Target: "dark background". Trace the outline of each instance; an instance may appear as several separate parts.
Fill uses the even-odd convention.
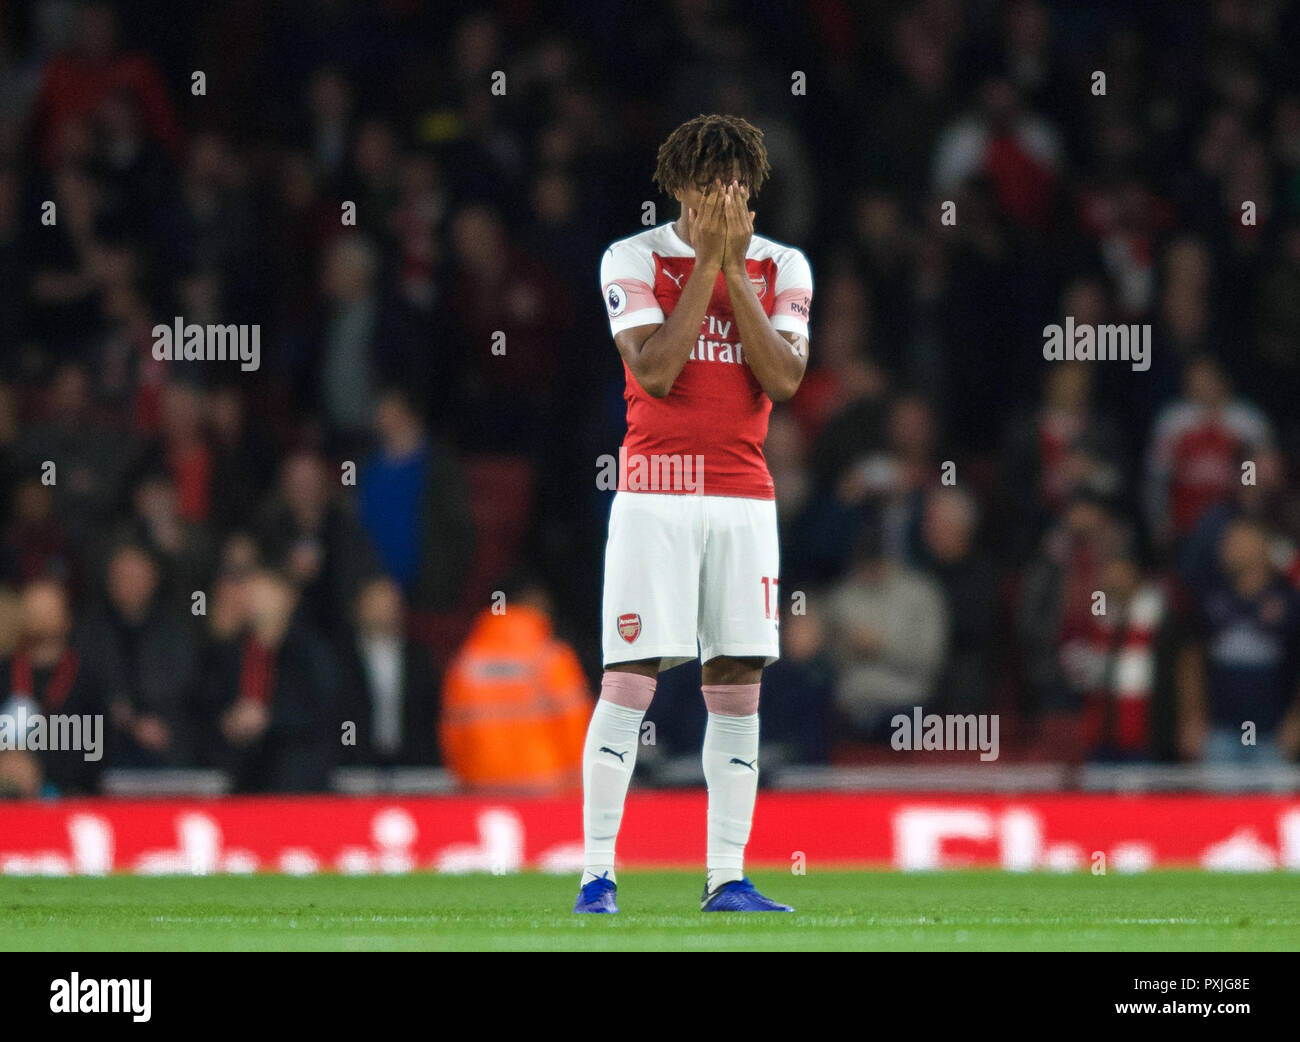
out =
[[[810,372],[797,398],[774,412],[768,448],[782,524],[786,657],[765,682],[765,735],[797,763],[870,759],[874,734],[846,708],[835,592],[852,579],[853,546],[866,544],[945,603],[946,653],[909,680],[917,705],[1003,713],[1004,756],[1107,756],[1086,717],[1113,696],[1117,640],[1088,617],[1087,598],[1119,560],[1164,607],[1142,644],[1144,719],[1124,758],[1179,759],[1178,664],[1220,633],[1205,604],[1226,519],[1244,511],[1266,524],[1280,591],[1293,588],[1300,334],[1300,89],[1295,5],[1275,2],[697,2],[629,4],[372,2],[50,3],[0,3],[0,513],[0,655],[23,646],[22,590],[51,575],[67,588],[87,663],[99,654],[83,627],[113,619],[103,577],[114,548],[143,543],[161,567],[158,597],[187,630],[195,672],[209,678],[240,621],[221,634],[189,613],[192,590],[231,591],[256,562],[295,573],[294,550],[309,549],[299,613],[321,643],[346,658],[354,598],[376,574],[396,578],[436,677],[493,591],[526,573],[547,588],[558,633],[575,647],[596,690],[602,543],[609,495],[596,488],[597,458],[622,438],[622,372],[601,310],[597,270],[607,243],[637,232],[648,200],[662,222],[678,215],[650,182],[657,146],[676,124],[701,112],[740,113],[764,130],[775,173],[756,203],[758,232],[803,249],[815,275]],[[407,399],[428,429],[427,467],[406,556],[387,547],[364,477],[395,437],[379,413]],[[1153,365],[1045,363],[1042,328],[1065,318],[1151,325]],[[151,328],[174,318],[261,326],[261,368],[155,361]],[[691,666],[664,678],[653,713],[666,751],[692,751],[703,718]],[[1290,659],[1269,675],[1278,715],[1296,688]],[[1282,651],[1294,651],[1293,591],[1283,597]],[[167,707],[191,724],[210,710],[198,700]],[[345,460],[358,462],[360,489],[334,480]],[[1239,461],[1258,463],[1259,486],[1242,489]],[[942,461],[955,462],[956,494],[937,484]],[[61,466],[54,489],[39,484],[42,460]],[[174,748],[163,759],[183,766],[204,757]],[[791,614],[793,592],[808,594],[808,615]],[[57,203],[58,224],[40,223],[44,201]],[[956,202],[956,225],[939,222],[942,202]],[[339,220],[343,201],[356,203],[356,227]],[[1242,201],[1256,203],[1257,224],[1242,225]],[[506,356],[491,353],[494,332],[506,332]],[[1092,660],[1081,681],[1062,662]],[[301,515],[329,517],[304,535]],[[1196,437],[1172,421],[1181,406]]]

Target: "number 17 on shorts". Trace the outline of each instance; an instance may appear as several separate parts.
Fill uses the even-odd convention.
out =
[[[734,497],[618,492],[612,505],[605,559],[602,640],[605,664],[658,658],[664,669],[698,657],[705,661],[721,656],[762,658],[769,663],[779,657],[779,549],[774,501]]]

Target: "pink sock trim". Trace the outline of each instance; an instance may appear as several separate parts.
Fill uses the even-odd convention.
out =
[[[650,706],[657,684],[657,678],[647,677],[633,673],[607,670],[603,673],[600,698],[620,706],[644,712]]]
[[[755,683],[746,685],[702,685],[702,691],[707,710],[711,713],[730,716],[751,716],[758,712],[761,684]]]

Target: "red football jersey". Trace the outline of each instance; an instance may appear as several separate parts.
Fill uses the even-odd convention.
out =
[[[1255,407],[1243,402],[1232,402],[1217,414],[1210,414],[1191,402],[1179,401],[1166,407],[1157,420],[1149,452],[1152,498],[1167,497],[1166,502],[1156,502],[1155,518],[1169,523],[1175,533],[1182,534],[1192,530],[1210,506],[1231,500],[1235,484],[1241,480],[1239,465],[1242,449],[1271,445],[1273,438],[1268,420]]]
[[[762,450],[772,403],[748,367],[723,276],[720,272],[693,351],[667,396],[658,400],[644,391],[625,364],[627,427],[621,459],[619,490],[690,493],[772,499],[775,492]],[[612,334],[635,326],[662,323],[675,307],[694,265],[694,252],[669,222],[616,242],[605,253],[599,273]],[[754,234],[746,256],[746,268],[765,312],[776,329],[807,335],[813,288],[809,264],[800,251]],[[659,480],[679,468],[693,480],[684,488],[679,482]]]

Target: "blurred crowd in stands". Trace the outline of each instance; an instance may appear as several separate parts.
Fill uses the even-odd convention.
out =
[[[0,710],[104,714],[110,731],[104,760],[0,753],[0,789],[93,792],[105,767],[218,767],[243,791],[322,789],[338,766],[445,764],[468,785],[553,789],[571,784],[599,674],[598,611],[607,492],[597,487],[598,458],[621,441],[623,374],[600,306],[598,262],[608,242],[678,215],[650,182],[657,144],[682,120],[710,110],[743,114],[765,131],[775,173],[755,205],[759,232],[804,249],[815,273],[810,369],[798,396],[773,412],[767,448],[783,531],[783,658],[764,675],[765,763],[905,762],[887,743],[896,712],[999,713],[1003,760],[1283,763],[1300,749],[1300,66],[1289,59],[1300,11],[1280,1],[907,0],[865,5],[839,0],[680,0],[592,9],[576,0],[422,4],[415,0],[108,4],[37,0],[0,7]],[[154,325],[185,322],[260,326],[261,366],[156,359]],[[697,663],[661,677],[646,774],[697,748],[703,717]],[[1149,324],[1152,363],[1044,360],[1044,326]]]

